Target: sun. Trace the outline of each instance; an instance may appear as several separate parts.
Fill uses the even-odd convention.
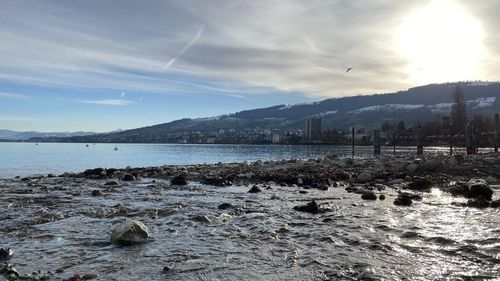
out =
[[[453,81],[478,80],[481,76],[480,64],[484,57],[486,52],[483,42],[483,30],[480,22],[459,5],[449,0],[436,0],[431,2],[426,6],[422,7],[405,17],[395,33],[396,51],[408,62],[407,71],[413,81],[419,83],[429,83]]]

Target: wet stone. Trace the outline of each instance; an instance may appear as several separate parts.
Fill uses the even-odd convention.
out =
[[[482,180],[471,180],[468,182],[469,192],[467,197],[472,198],[482,197],[487,200],[491,200],[492,199],[493,191],[488,185],[486,181]]]
[[[361,199],[366,200],[376,200],[377,198],[376,194],[374,192],[370,191],[366,191],[362,193]]]
[[[14,253],[12,249],[8,248],[0,248],[0,261],[3,261],[8,260],[12,257],[13,253]]]
[[[468,207],[479,208],[485,208],[490,206],[490,203],[483,197],[476,197],[478,198],[473,198],[468,200],[467,205]]]
[[[6,264],[0,265],[0,274],[10,280],[20,276],[16,269],[15,269],[8,263],[4,263]]]
[[[95,190],[93,190],[91,194],[93,197],[97,197],[105,195],[99,190],[97,189]]]
[[[199,215],[192,218],[193,222],[194,221],[205,223],[211,223],[210,217],[209,219],[207,216],[203,215]]]
[[[95,279],[99,277],[99,275],[95,273],[86,273],[88,274],[84,274],[82,277],[83,280],[90,280]]]
[[[186,185],[188,184],[187,179],[187,175],[183,174],[179,174],[181,175],[178,175],[171,180],[171,184],[174,185]]]
[[[115,180],[110,180],[112,181],[108,181],[103,185],[108,186],[115,186],[119,185],[119,182]]]
[[[500,208],[500,199],[496,200],[495,200],[490,203],[490,207],[495,208]]]
[[[411,194],[407,193],[400,193],[394,202],[394,205],[401,206],[411,206],[414,199],[415,200],[421,200],[421,197],[418,195]]]
[[[250,193],[260,193],[262,190],[256,185],[255,185],[247,192]]]
[[[111,236],[111,242],[115,244],[133,244],[145,242],[149,237],[149,231],[146,225],[139,221],[131,221],[116,225],[113,229]]]
[[[134,175],[130,174],[125,174],[122,179],[124,181],[136,181],[137,179]]]
[[[235,208],[233,207],[235,206],[230,203],[223,203],[219,205],[218,208],[219,210],[223,210]]]
[[[295,206],[293,209],[297,211],[304,212],[312,213],[313,214],[317,214],[321,212],[320,209],[319,205],[317,204],[315,200],[312,200],[312,201],[308,203],[305,205]]]
[[[359,174],[356,179],[357,182],[362,183],[368,182],[372,180],[372,178],[371,174],[366,172],[363,172]]]
[[[432,186],[432,182],[429,179],[425,178],[419,178],[415,179],[408,185],[408,189],[420,191],[430,190]]]

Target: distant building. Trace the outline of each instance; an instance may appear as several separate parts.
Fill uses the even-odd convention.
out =
[[[208,138],[207,136],[207,140],[206,143],[209,144],[214,144],[216,140],[216,137],[214,136],[209,136]]]
[[[322,119],[317,117],[314,117],[306,120],[305,129],[305,136],[307,140],[319,140],[322,134]]]
[[[281,142],[281,138],[280,134],[276,133],[273,133],[272,136],[272,143],[275,144],[279,143]]]

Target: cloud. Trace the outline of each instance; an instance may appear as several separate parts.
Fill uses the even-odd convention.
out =
[[[94,104],[104,105],[119,106],[125,106],[130,104],[131,102],[132,101],[121,99],[108,99],[104,100],[84,100],[80,101],[81,103]]]
[[[147,4],[134,0],[106,1],[93,0],[74,2],[70,1],[4,0],[0,12],[0,42],[8,42],[0,45],[0,80],[22,84],[91,89],[106,89],[130,92],[188,95],[194,93],[206,92],[224,94],[230,93],[242,96],[265,94],[270,90],[328,97],[400,90],[414,85],[405,70],[408,62],[393,50],[395,29],[411,11],[429,2],[418,0],[401,1],[381,0],[335,1],[270,0],[256,1],[203,0],[179,1],[150,0]],[[500,69],[500,18],[496,13],[500,8],[500,2],[495,0],[473,1],[455,0],[482,22],[486,34],[485,43],[490,55],[484,65],[485,76],[473,78],[496,80]],[[346,74],[345,68],[353,66],[354,72]]]
[[[164,70],[167,71],[178,58],[184,54],[184,52],[186,52],[188,48],[195,44],[198,41],[202,34],[205,28],[205,26],[202,26],[198,31],[194,38],[184,47],[179,51],[176,56],[169,61],[164,67]]]
[[[123,98],[127,95],[126,94],[125,92],[121,92],[120,97]]]
[[[3,92],[0,92],[0,98],[4,98],[21,99],[27,99],[30,97],[28,96],[19,94]]]

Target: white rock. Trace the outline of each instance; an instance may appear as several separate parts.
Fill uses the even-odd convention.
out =
[[[133,244],[145,242],[149,237],[149,231],[147,226],[143,223],[139,221],[130,221],[128,222],[121,223],[115,226],[111,234],[111,242],[117,244]]]

